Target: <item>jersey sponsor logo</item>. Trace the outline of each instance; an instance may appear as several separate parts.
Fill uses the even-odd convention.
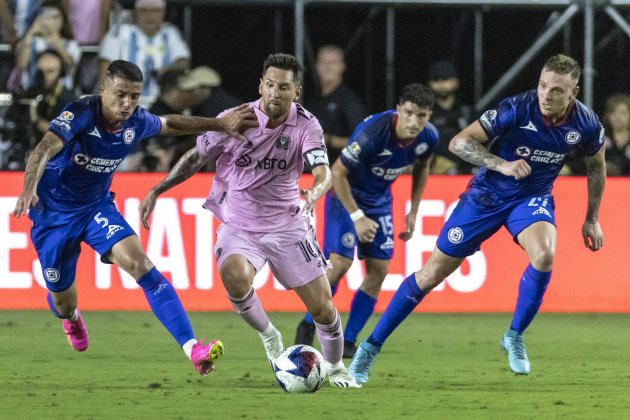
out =
[[[389,168],[385,169],[380,167],[373,167],[371,170],[373,174],[382,178],[389,181],[394,180],[400,175],[405,172],[406,167],[398,168]]]
[[[480,118],[481,123],[486,129],[490,129],[493,123],[497,116],[497,111],[493,109],[489,110],[487,110]]]
[[[59,117],[52,121],[53,124],[63,129],[64,131],[69,132],[71,131],[71,127],[69,123],[63,120]]]
[[[110,239],[113,235],[122,230],[125,228],[119,225],[112,224],[108,226],[108,231],[106,235],[106,239]]]
[[[263,158],[262,160],[258,160],[257,163],[256,168],[259,169],[272,170],[277,168],[278,169],[283,170],[287,168],[287,161],[283,159],[269,158]]]
[[[393,249],[394,247],[394,242],[392,238],[393,237],[387,237],[386,241],[382,244],[380,245],[380,249],[384,250],[389,249]]]
[[[236,166],[243,167],[249,166],[251,163],[251,158],[247,155],[243,155],[239,157],[235,163]]]
[[[427,151],[429,147],[428,144],[424,143],[421,143],[417,145],[415,149],[415,154],[419,156],[420,155],[421,155]]]
[[[349,248],[354,248],[355,244],[355,235],[351,232],[346,232],[342,237],[342,243],[344,247]]]
[[[532,153],[532,151],[529,147],[525,146],[518,146],[514,151],[515,154],[521,157],[525,158],[529,157]]]
[[[59,281],[60,277],[60,273],[57,269],[53,268],[46,268],[44,271],[44,275],[47,281],[51,283],[54,283]]]
[[[90,132],[88,134],[96,137],[101,138],[101,137],[100,133],[96,127],[94,127],[94,129]]]
[[[82,166],[85,165],[89,162],[90,158],[86,155],[79,153],[74,156],[74,160],[77,164]]]
[[[135,138],[135,130],[131,129],[126,129],[123,134],[123,139],[126,144],[130,144]]]
[[[549,151],[535,149],[533,152],[531,158],[530,156],[530,161],[535,162],[545,163],[552,164],[562,163],[564,160],[567,154],[557,153]]]
[[[461,242],[464,238],[464,234],[461,228],[457,227],[455,227],[448,230],[448,240],[452,243],[456,244]]]
[[[380,153],[379,152],[378,156],[391,156],[392,154],[392,152],[387,149],[385,149]]]
[[[538,132],[537,128],[534,125],[531,120],[530,120],[527,125],[519,127],[520,128],[536,132]]]
[[[572,130],[567,133],[565,137],[565,141],[570,144],[575,144],[579,142],[581,138],[581,134],[574,130]]]
[[[73,120],[74,116],[74,115],[72,112],[68,111],[63,111],[59,116],[58,118],[65,121],[69,121]]]
[[[305,159],[310,166],[313,167],[321,165],[329,165],[328,157],[326,151],[322,149],[314,149],[305,153]]]
[[[534,215],[542,214],[550,218],[551,218],[551,215],[549,211],[543,207],[542,206],[540,207],[531,214]]]
[[[276,140],[275,145],[275,147],[279,149],[279,150],[283,150],[285,151],[289,149],[291,142],[291,140],[289,136],[285,134],[280,134]]]

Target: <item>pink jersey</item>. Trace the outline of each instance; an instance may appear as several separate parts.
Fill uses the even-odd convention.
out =
[[[323,131],[317,119],[299,104],[292,104],[288,117],[283,124],[274,129],[266,128],[269,118],[260,108],[260,100],[249,103],[254,109],[260,125],[245,131],[244,135],[250,141],[246,143],[223,132],[207,132],[197,137],[197,149],[200,155],[210,159],[218,157],[215,176],[209,196],[203,207],[213,212],[224,223],[251,232],[272,232],[280,230],[296,219],[305,217],[300,210],[300,200],[297,182],[303,170],[305,160],[312,166],[328,164],[323,137]]]

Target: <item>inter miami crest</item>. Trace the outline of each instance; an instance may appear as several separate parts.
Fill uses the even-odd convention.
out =
[[[280,150],[288,150],[290,146],[291,140],[289,136],[285,134],[280,134],[277,139],[274,146]]]

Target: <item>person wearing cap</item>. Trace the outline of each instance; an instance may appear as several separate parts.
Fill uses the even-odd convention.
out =
[[[453,136],[462,130],[470,123],[471,111],[469,107],[460,103],[457,94],[460,83],[455,67],[450,61],[437,61],[430,66],[428,73],[428,85],[434,93],[436,101],[432,116],[431,121],[438,129],[442,140],[438,146],[431,173],[440,174],[469,174],[474,167],[449,151],[448,142]]]
[[[313,95],[306,95],[304,101],[305,105],[319,120],[324,130],[325,140],[331,165],[336,161],[356,126],[368,115],[364,105],[356,93],[342,82],[346,67],[344,52],[341,48],[335,45],[326,45],[318,49],[315,67],[319,84],[319,91]]]
[[[134,5],[136,22],[132,24],[122,24],[117,30],[112,29],[107,33],[100,46],[99,55],[101,80],[110,62],[120,59],[132,62],[140,67],[145,77],[142,92],[142,96],[158,96],[158,77],[170,68],[188,69],[190,61],[190,51],[178,29],[170,23],[164,21],[166,10],[166,0],[136,0]]]
[[[222,79],[217,71],[207,66],[200,66],[190,71],[186,77],[182,78],[179,88],[189,93],[191,104],[191,114],[195,116],[210,116],[214,117],[224,110],[235,107],[242,102],[240,100],[221,88]]]

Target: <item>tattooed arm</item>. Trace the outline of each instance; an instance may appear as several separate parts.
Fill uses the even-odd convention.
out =
[[[594,155],[585,157],[587,176],[588,201],[585,221],[582,227],[582,233],[585,246],[592,251],[597,251],[603,246],[604,240],[604,236],[598,221],[598,214],[601,201],[603,194],[606,178],[605,147],[601,147],[599,151]]]
[[[166,191],[188,179],[202,168],[207,160],[200,156],[195,146],[185,153],[178,161],[165,179],[151,189],[141,204],[139,208],[141,216],[142,222],[145,228],[149,229],[148,219],[155,206],[156,201],[158,196]]]
[[[516,179],[521,179],[529,175],[531,168],[525,160],[521,159],[514,161],[507,161],[495,155],[491,154],[483,144],[488,141],[488,137],[478,121],[475,121],[454,137],[449,144],[449,150],[464,160],[478,166],[483,167],[500,172],[504,175],[513,177]]]
[[[48,160],[57,154],[63,147],[63,141],[57,136],[50,132],[46,132],[42,139],[31,153],[28,160],[25,172],[23,191],[18,198],[13,214],[16,217],[26,214],[29,208],[34,206],[38,203],[39,199],[37,195],[37,186],[44,172]]]

